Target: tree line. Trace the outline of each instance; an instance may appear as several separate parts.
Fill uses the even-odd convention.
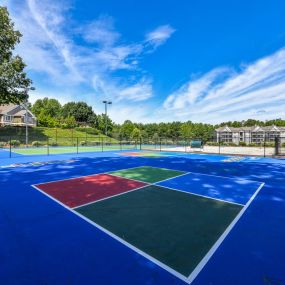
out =
[[[69,102],[63,105],[56,99],[45,98],[36,100],[34,104],[30,105],[30,109],[37,118],[37,122],[38,126],[55,128],[53,127],[66,128],[72,128],[80,126],[88,126],[96,129],[102,133],[105,128],[105,123],[107,119],[108,131],[111,131],[112,127],[114,124],[107,115],[106,118],[105,114],[95,114],[91,106],[90,106],[85,102]]]

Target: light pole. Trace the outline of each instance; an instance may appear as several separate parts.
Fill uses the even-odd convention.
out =
[[[32,91],[36,89],[33,87],[29,87],[31,88],[26,88],[25,91],[26,95],[27,95],[25,103],[23,105],[25,109],[26,113],[25,111],[25,120],[26,136],[26,147],[28,147],[28,92],[31,90]]]
[[[107,137],[107,126],[108,128],[107,123],[108,125],[107,118],[107,105],[110,104],[108,105],[112,104],[112,101],[107,101],[105,100],[101,102],[105,104],[105,134]]]

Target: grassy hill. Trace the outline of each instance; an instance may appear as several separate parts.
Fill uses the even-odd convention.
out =
[[[42,144],[46,144],[47,142],[56,144],[64,146],[72,145],[76,144],[78,139],[78,143],[95,143],[93,142],[101,143],[103,139],[104,143],[115,143],[118,141],[99,133],[98,130],[91,128],[60,129],[58,128],[34,127],[29,129],[29,144],[35,141],[41,142]],[[23,145],[25,142],[25,127],[2,127],[0,130],[0,142],[7,142],[10,138],[10,136],[12,140],[19,140]]]

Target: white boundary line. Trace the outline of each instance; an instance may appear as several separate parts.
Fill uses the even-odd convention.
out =
[[[133,192],[140,189],[150,186],[152,185],[145,183],[145,185],[137,188],[133,189],[117,194],[103,198],[95,201],[89,202],[85,204],[80,205],[75,207],[72,207],[72,209],[77,209],[81,207],[87,206],[91,204],[96,204],[94,203],[100,202],[105,200],[110,199],[114,197],[121,196],[128,193]]]
[[[72,180],[77,179],[82,177],[86,177],[98,175],[103,174],[108,174],[108,176],[111,172],[115,172],[117,170],[111,170],[113,171],[105,172],[107,171],[103,172],[96,173],[85,175],[84,175],[73,177],[63,179],[53,180],[47,182],[43,182],[35,184],[32,185],[35,185],[48,184],[56,182],[64,181],[68,180]],[[118,169],[117,171],[127,170],[130,169],[134,169],[142,166],[135,166],[137,167],[133,167],[122,169]]]
[[[255,192],[250,199],[241,210],[239,213],[226,229],[224,232],[212,247],[200,262],[188,277],[188,283],[190,284],[194,280],[204,267],[219,247],[225,239],[236,224],[240,219],[247,209],[257,195],[261,189],[265,184],[266,183],[262,183]]]
[[[115,177],[124,178],[129,180],[133,180],[133,181],[145,183],[149,184],[153,184],[154,186],[154,184],[166,181],[172,179],[189,174],[188,172],[175,176],[174,176],[170,178],[165,179],[157,182],[147,182],[140,180],[126,177],[114,174],[111,172],[109,172],[108,175],[115,176]],[[182,172],[184,171],[179,171]]]
[[[202,173],[189,171],[187,173],[191,174],[190,173],[194,174],[210,176],[221,178],[228,179],[237,180],[242,178],[231,177],[216,175],[212,174]],[[175,169],[159,167],[148,166],[154,168],[156,168],[166,169],[167,170],[171,170],[183,172],[183,171]],[[250,182],[252,181],[253,182],[262,183],[259,181],[253,180],[244,178],[242,179]]]
[[[243,204],[226,200],[221,199],[208,196],[204,195],[197,194],[192,192],[189,192],[182,190],[174,188],[164,185],[160,185],[159,183],[167,181],[173,179],[190,174],[194,174],[192,173],[187,173],[187,172],[180,175],[165,179],[166,180],[157,181],[159,182],[150,183],[135,179],[131,179],[126,177],[121,176],[108,173],[108,175],[110,175],[121,178],[123,177],[124,178],[138,182],[146,183],[149,184],[145,186],[156,186],[164,188],[167,188],[176,191],[182,192],[187,194],[192,195],[198,196],[206,198],[223,202],[231,204],[235,204],[243,207],[246,204]],[[109,197],[110,198],[117,196],[118,195],[114,195]],[[102,200],[108,199],[108,196],[107,198],[105,198]],[[136,188],[138,189],[142,188],[141,186],[140,188]],[[93,202],[96,203],[97,201]],[[93,203],[91,202],[92,203],[87,203],[89,204]],[[119,195],[121,195],[120,193]],[[99,199],[98,201],[100,201]],[[76,206],[75,208],[77,208]]]
[[[70,208],[46,193],[37,187],[36,185],[52,183],[52,182],[76,179],[81,177],[85,177],[95,175],[102,174],[102,173],[93,174],[70,178],[31,185],[35,189],[39,191],[43,194],[84,220],[128,247],[151,261],[164,269],[175,276],[189,284],[191,284],[207,263],[230,232],[245,212],[254,199],[265,184],[266,183],[262,183],[251,197],[248,202],[244,205],[236,203],[200,195],[199,194],[191,193],[176,189],[155,184],[171,179],[174,179],[175,177],[164,180],[151,184],[146,185],[123,193],[102,199],[101,200],[105,200],[117,196],[131,192],[150,186],[158,186],[185,193],[199,196],[232,204],[236,204],[243,207],[239,213],[226,229],[224,232],[211,248],[208,252],[191,273],[188,277],[186,277],[180,273],[176,271],[170,267],[144,252],[117,236],[107,230],[84,216],[78,213],[73,209],[81,207],[86,205],[82,205],[74,208]],[[209,175],[207,174],[191,172],[187,172],[180,175],[179,176],[190,174],[194,174]],[[134,167],[116,170],[121,171],[131,169],[139,168],[145,166],[138,166]],[[230,178],[222,176],[208,175],[228,179],[237,179],[235,178]],[[105,172],[104,173],[112,176],[111,172],[117,172],[115,171]],[[181,171],[172,169],[162,168],[168,170]],[[94,202],[88,203],[89,204],[95,203],[101,201],[99,200]],[[259,181],[247,180],[250,181],[261,183]],[[161,168],[159,167],[147,166],[153,168]],[[130,179],[135,181],[142,182],[138,180]],[[124,177],[113,175],[114,176],[124,178]]]
[[[65,205],[51,196],[41,190],[34,185],[31,185],[32,187],[43,194],[62,206],[66,209],[82,219],[100,230],[123,244],[137,253],[141,255],[167,271],[182,280],[188,283],[188,278],[176,271],[170,267],[151,256],[137,248],[111,232],[92,221],[87,218],[74,210]],[[148,186],[143,186],[146,187]]]
[[[152,185],[168,189],[180,192],[187,194],[201,197],[222,202],[230,204],[232,204],[244,207],[245,205],[246,204],[242,204],[221,199],[216,198],[208,196],[198,194],[191,192],[189,192],[182,190],[170,187],[163,185],[156,184],[152,184]]]

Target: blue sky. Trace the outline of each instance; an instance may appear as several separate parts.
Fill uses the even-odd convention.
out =
[[[126,118],[138,122],[155,122],[176,120],[215,123],[228,120],[285,118],[285,1],[268,0],[214,0],[195,1],[191,0],[158,0],[154,1],[114,0],[89,1],[85,0],[0,0],[1,4],[7,5],[17,28],[22,32],[23,38],[16,51],[22,56],[27,64],[27,71],[37,89],[31,95],[31,101],[47,96],[58,99],[62,103],[81,100],[91,105],[97,113],[101,113],[103,109],[102,99],[109,99],[114,103],[110,109],[110,116],[114,122],[123,122]]]

